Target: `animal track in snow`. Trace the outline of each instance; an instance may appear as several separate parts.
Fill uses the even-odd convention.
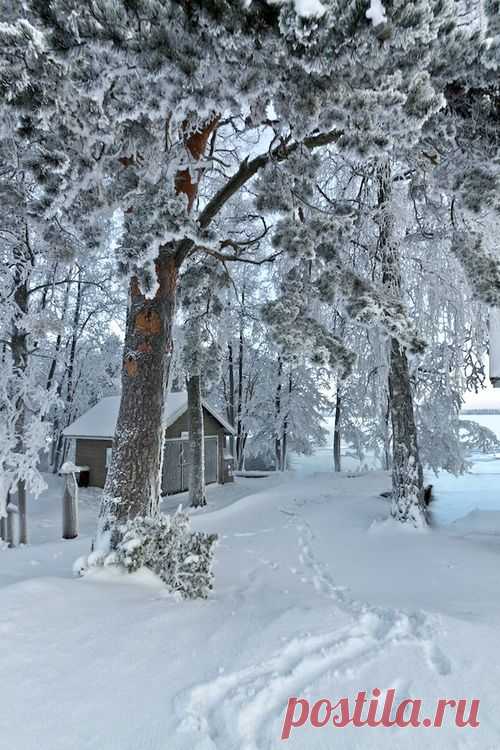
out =
[[[184,717],[179,730],[193,732],[196,737],[194,750],[215,750],[221,747],[229,747],[241,750],[267,750],[275,745],[276,737],[269,736],[276,717],[281,716],[289,696],[300,695],[323,676],[331,674],[338,678],[344,676],[353,677],[368,663],[375,660],[395,647],[403,645],[418,646],[423,648],[428,665],[440,675],[447,675],[451,670],[451,663],[434,642],[436,628],[431,617],[421,612],[410,614],[396,609],[371,607],[350,597],[346,589],[337,585],[324,564],[316,558],[313,551],[314,535],[308,523],[295,514],[290,513],[298,530],[299,558],[303,570],[295,571],[320,594],[328,597],[353,622],[338,629],[320,634],[293,638],[277,653],[263,662],[226,674],[220,675],[213,680],[195,687],[182,698],[182,713]]]
[[[206,745],[207,738],[213,742],[215,747],[223,746],[236,747],[240,750],[262,750],[267,747],[266,736],[272,718],[281,713],[289,696],[300,694],[322,676],[330,672],[338,676],[355,673],[370,661],[378,658],[383,649],[402,643],[413,642],[414,638],[409,619],[403,617],[383,618],[371,612],[361,616],[358,622],[324,634],[291,639],[280,652],[261,664],[245,668],[196,687],[190,692],[184,712],[187,716],[181,729],[198,731],[204,744],[195,746],[199,750]]]

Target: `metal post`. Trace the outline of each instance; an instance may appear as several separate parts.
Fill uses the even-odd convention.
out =
[[[10,548],[16,547],[16,532],[15,530],[16,524],[15,520],[18,513],[17,507],[8,501],[7,508],[6,531],[6,535],[5,540]]]
[[[78,537],[79,529],[78,504],[78,487],[75,472],[65,474],[65,488],[63,498],[62,531],[62,537],[65,539],[73,539]]]

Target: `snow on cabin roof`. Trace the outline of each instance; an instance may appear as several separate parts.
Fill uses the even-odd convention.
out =
[[[120,396],[104,397],[93,407],[68,426],[63,432],[64,436],[70,438],[113,439],[120,405]],[[167,403],[167,418],[166,427],[171,426],[187,409],[187,392],[177,392],[168,394]],[[224,428],[227,433],[234,434],[234,428],[214,410],[207,402],[203,400],[203,406]]]

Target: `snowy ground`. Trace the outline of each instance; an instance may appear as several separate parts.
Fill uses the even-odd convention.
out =
[[[437,477],[431,472],[426,473],[426,482],[433,484],[436,501],[433,507],[434,520],[441,525],[447,525],[478,508],[482,510],[500,510],[500,456],[476,454],[472,458],[473,463],[469,472],[463,476],[457,477],[442,471]],[[333,453],[332,446],[317,449],[311,456],[302,456],[292,455],[291,464],[296,475],[303,478],[321,472],[333,471]],[[342,467],[348,473],[364,472],[379,468],[379,461],[369,454],[361,463],[351,452],[346,451],[342,458]],[[492,430],[500,439],[500,414],[471,414],[464,415],[464,419],[471,419]],[[500,408],[500,389],[485,392],[489,400],[478,401],[479,405]],[[326,422],[330,432],[330,436],[333,441],[333,417]],[[476,402],[472,400],[470,405]]]
[[[500,746],[500,667],[496,658],[500,620],[500,511],[475,511],[452,524],[421,533],[401,530],[386,522],[389,505],[377,495],[390,484],[382,472],[351,477],[328,474],[239,479],[235,485],[209,488],[209,508],[192,515],[195,528],[219,532],[215,591],[208,601],[177,602],[145,576],[71,578],[71,562],[88,549],[95,522],[97,495],[85,492],[81,504],[81,539],[60,541],[60,485],[52,476],[49,489],[32,507],[32,544],[27,548],[0,551],[0,749],[11,750],[270,750],[283,747],[299,750],[377,750],[381,748],[445,750],[497,750]],[[284,744],[279,738],[288,697],[337,699],[377,688],[396,688],[398,698],[422,698],[431,715],[437,698],[480,698],[480,728],[457,729],[445,720],[442,728],[300,728]],[[475,476],[445,490],[467,509],[482,504],[480,486],[500,495],[500,477]]]

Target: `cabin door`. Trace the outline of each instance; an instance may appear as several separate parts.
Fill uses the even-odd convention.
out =
[[[187,473],[184,466],[184,453],[183,444],[187,441],[177,440],[166,440],[165,445],[163,467],[162,493],[167,494],[175,494],[184,490],[184,475],[186,475],[186,485],[187,483]]]
[[[189,441],[181,439],[167,439],[165,443],[162,489],[163,494],[173,494],[189,490]],[[217,482],[218,453],[217,436],[205,437],[205,484]]]
[[[205,437],[205,484],[212,483],[217,481],[218,452],[217,443],[217,436]]]

